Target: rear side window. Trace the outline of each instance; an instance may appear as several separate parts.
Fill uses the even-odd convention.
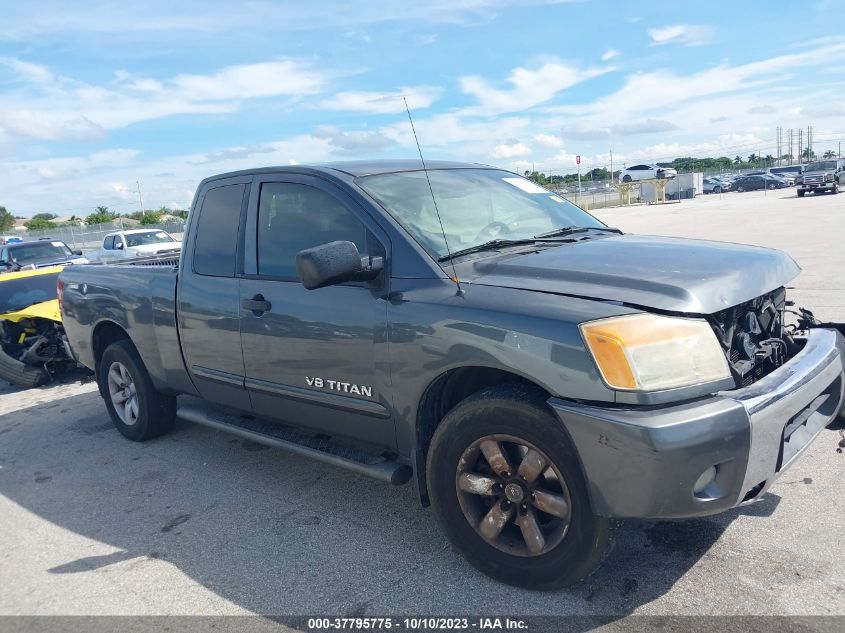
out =
[[[109,250],[113,250],[114,246],[114,236],[109,236],[105,238],[104,243],[104,249]]]
[[[234,277],[235,271],[236,245],[245,185],[236,184],[209,189],[205,194],[199,217],[193,255],[193,269],[197,274],[222,277]]]
[[[359,219],[348,209],[330,195],[316,188],[306,185],[290,183],[265,183],[261,189],[258,219],[258,271],[260,275],[296,279],[295,258],[299,251],[337,240],[352,241],[358,248],[359,252],[371,254],[367,246],[368,232]]]

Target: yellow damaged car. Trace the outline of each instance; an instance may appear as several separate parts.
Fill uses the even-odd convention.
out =
[[[75,366],[62,325],[56,286],[58,275],[64,266],[54,266],[37,269],[0,274],[0,350],[0,378],[21,387],[34,387],[44,384],[54,375]]]

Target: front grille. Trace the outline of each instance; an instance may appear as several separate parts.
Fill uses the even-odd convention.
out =
[[[803,179],[804,184],[822,184],[824,181],[824,176],[805,176]]]
[[[787,359],[789,350],[783,335],[783,315],[786,304],[785,291],[783,287],[763,295],[753,300],[716,313],[710,317],[711,324],[724,350],[737,387],[744,387],[752,384],[784,363]]]

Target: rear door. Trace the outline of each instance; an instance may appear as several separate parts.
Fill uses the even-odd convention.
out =
[[[185,260],[180,268],[177,293],[180,336],[185,362],[197,390],[207,400],[245,410],[252,408],[244,387],[244,369],[240,338],[239,275],[242,265],[242,247],[243,225],[251,177],[240,177],[210,182],[200,194],[195,211],[199,211],[189,229],[182,255]]]
[[[241,283],[241,335],[247,386],[256,414],[325,432],[359,438],[391,448],[395,441],[387,381],[387,273],[372,282],[354,282],[308,291],[300,284],[294,262],[298,251],[341,239],[355,243],[362,255],[387,257],[389,241],[373,219],[338,187],[319,178],[297,174],[256,178],[252,187],[245,253],[245,273]],[[255,301],[266,302],[263,310],[254,310]]]

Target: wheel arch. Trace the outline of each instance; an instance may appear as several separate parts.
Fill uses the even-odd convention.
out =
[[[100,362],[104,352],[112,344],[120,340],[127,340],[132,343],[131,339],[126,329],[114,321],[107,319],[102,320],[93,328],[91,338],[91,348],[94,360],[94,371],[97,378],[98,388],[102,397],[105,398],[104,387],[99,380]]]
[[[441,373],[428,384],[421,397],[417,408],[414,429],[414,451],[413,458],[414,474],[420,500],[423,506],[429,506],[427,483],[426,462],[430,443],[435,431],[446,415],[464,399],[483,389],[501,385],[519,384],[537,390],[546,400],[553,395],[546,387],[523,375],[491,365],[474,364],[451,368]]]

